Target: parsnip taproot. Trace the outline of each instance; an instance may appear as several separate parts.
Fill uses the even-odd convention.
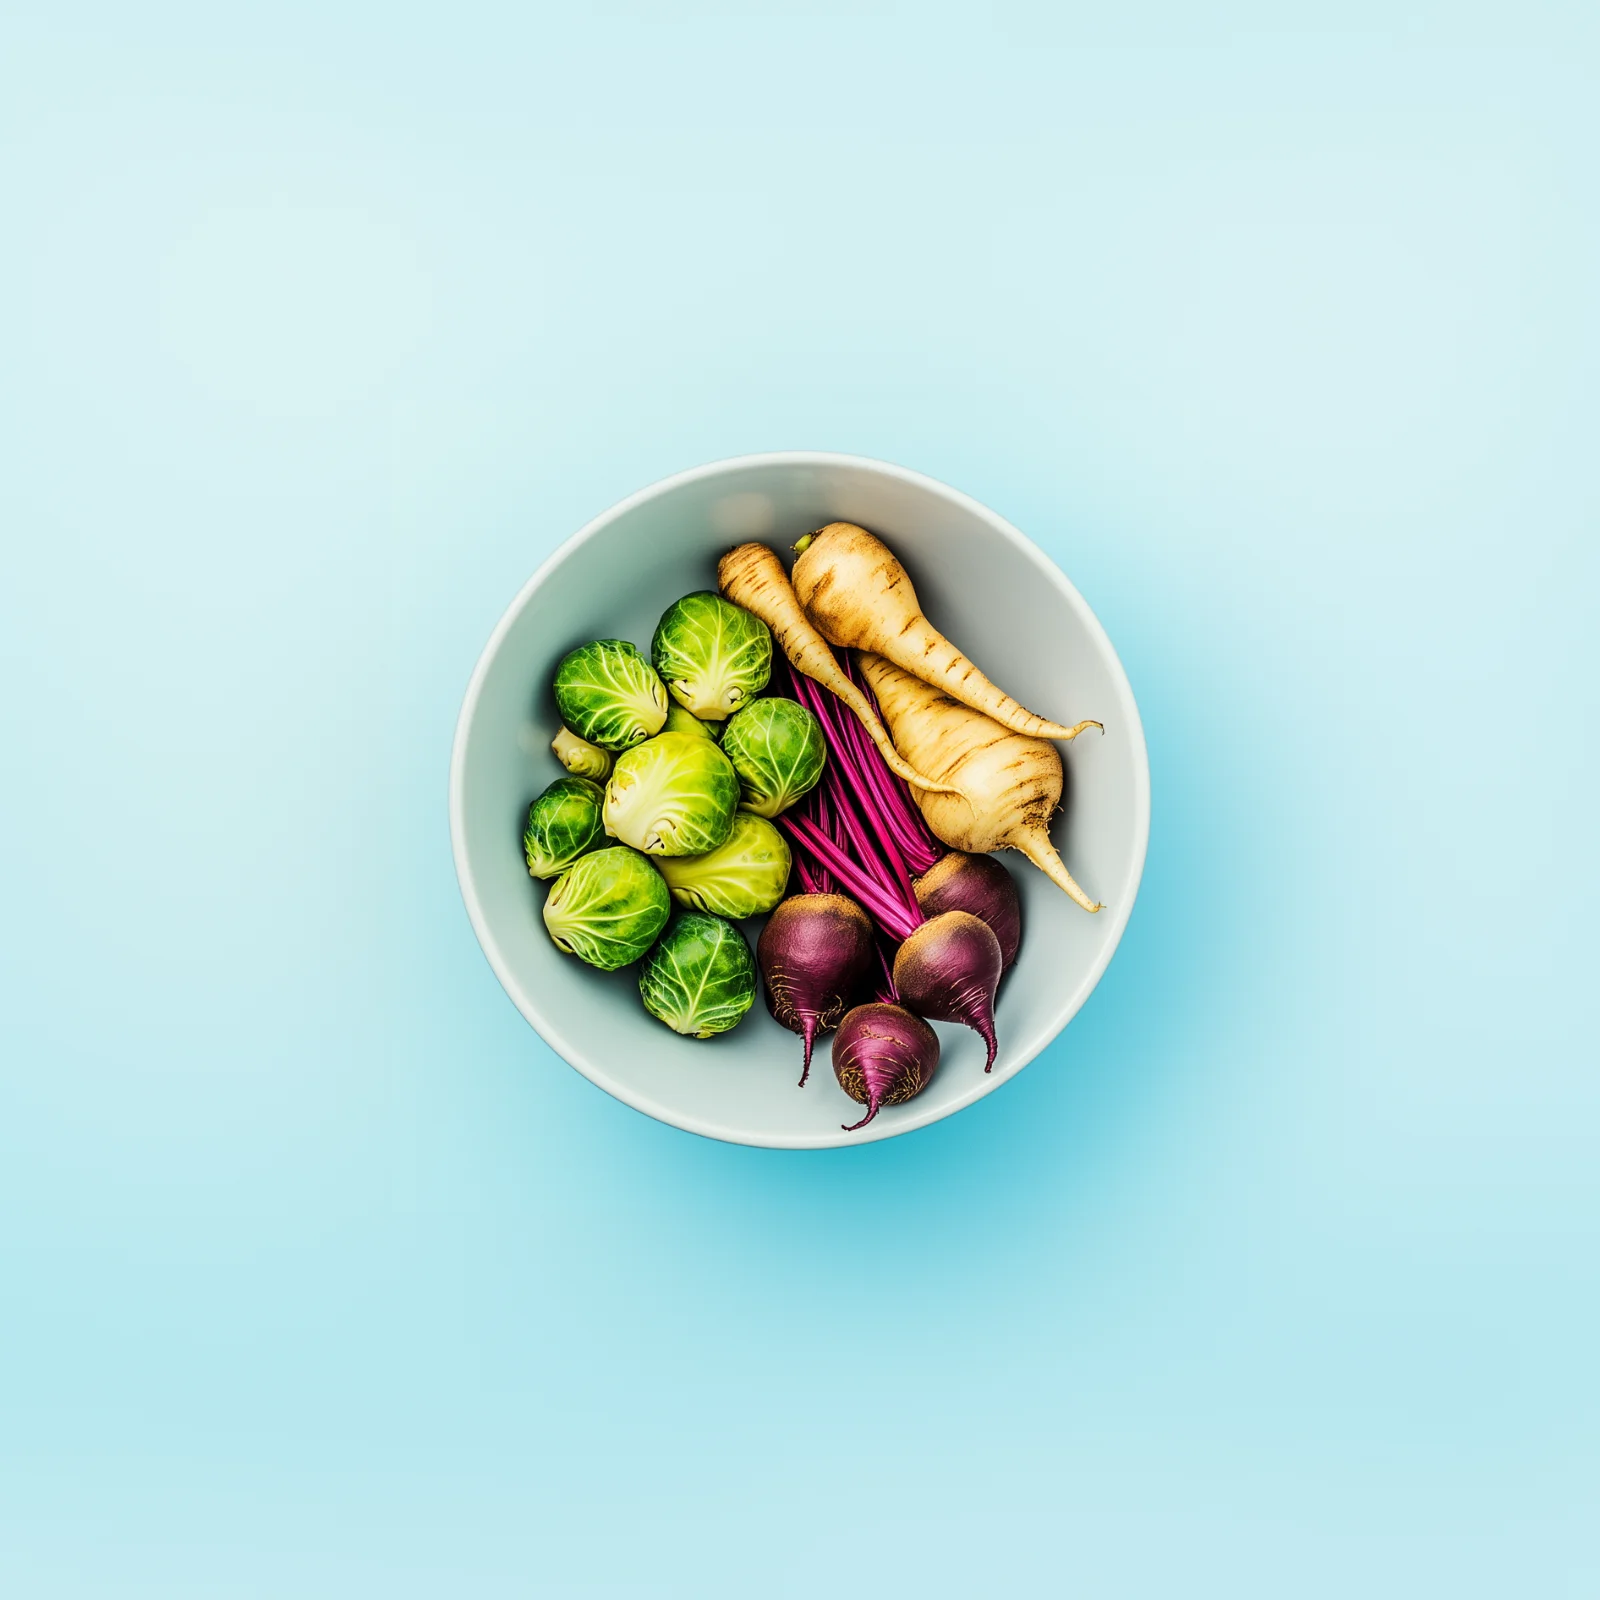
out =
[[[1033,713],[997,687],[923,616],[908,574],[888,546],[858,525],[835,521],[803,539],[795,547],[799,554],[793,570],[792,586],[809,619],[829,644],[873,652],[957,701],[984,714],[1016,733],[1039,738],[1071,738],[1070,729]]]
[[[771,548],[759,543],[744,543],[728,553],[719,561],[718,580],[721,594],[765,622],[793,668],[827,689],[847,705],[864,726],[889,768],[915,789],[959,793],[953,786],[929,779],[903,758],[865,695],[842,673],[827,643],[808,620],[797,599],[781,560]]]
[[[983,853],[1007,847],[1021,851],[1086,911],[1101,910],[1073,879],[1050,839],[1047,827],[1063,792],[1063,770],[1059,752],[1048,740],[1017,734],[871,652],[858,652],[856,657],[895,742],[927,774],[945,780],[959,775],[961,794],[921,793],[913,797],[935,836],[956,850]],[[1064,732],[1068,739],[1098,722],[1083,722]]]

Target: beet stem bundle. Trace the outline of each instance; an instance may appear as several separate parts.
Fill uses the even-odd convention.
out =
[[[879,924],[897,940],[903,940],[921,923],[922,915],[912,895],[909,907],[888,887],[855,861],[814,823],[803,815],[788,813],[778,818],[778,826],[803,850],[809,852],[825,866],[848,894],[862,904]]]
[[[857,720],[846,716],[838,700],[804,675],[793,674],[795,695],[819,717],[836,758],[848,764],[850,775],[866,796],[872,816],[894,841],[895,850],[911,875],[926,872],[945,852],[913,802],[908,788],[885,764]],[[853,661],[847,658],[841,669],[875,707],[875,698]]]
[[[779,663],[778,673],[787,673],[791,694],[816,715],[822,724],[831,757],[822,782],[812,793],[810,809],[836,843],[844,843],[828,812],[846,808],[859,817],[864,809],[872,833],[893,842],[890,859],[905,868],[907,878],[928,871],[946,852],[934,836],[913,801],[908,787],[890,770],[856,719],[847,715],[835,696],[807,677]],[[840,668],[872,704],[872,695],[852,661]]]

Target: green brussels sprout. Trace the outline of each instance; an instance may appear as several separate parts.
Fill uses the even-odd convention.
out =
[[[717,847],[728,837],[739,798],[739,784],[734,770],[715,742],[694,734],[662,733],[618,758],[605,794],[604,821],[607,832],[633,848],[658,856],[699,854]]]
[[[604,837],[603,816],[604,789],[586,778],[568,777],[554,781],[531,805],[524,837],[524,849],[530,875],[542,880],[563,871]]]
[[[610,773],[613,759],[610,752],[590,743],[563,727],[552,742],[551,749],[566,770],[575,776],[603,783]]]
[[[639,987],[645,1010],[678,1033],[704,1039],[734,1028],[749,1010],[756,995],[756,965],[743,935],[732,923],[718,916],[696,911],[677,912],[640,970]]]
[[[721,745],[739,776],[743,806],[761,816],[772,819],[792,805],[819,782],[826,759],[826,746],[820,722],[809,709],[792,699],[776,696],[757,700],[728,720]]]
[[[792,857],[788,843],[771,822],[744,809],[736,812],[729,837],[720,847],[700,855],[658,858],[658,869],[678,903],[734,920],[770,912],[785,895]]]
[[[716,740],[718,729],[704,722],[673,700],[669,703],[666,721],[661,731],[689,733],[699,737]]]
[[[641,652],[632,643],[604,638],[573,650],[559,664],[552,688],[564,724],[584,740],[613,751],[622,751],[657,733],[665,721],[668,700],[661,681]]]
[[[643,855],[618,845],[580,857],[551,887],[542,916],[555,946],[607,972],[627,965],[644,955],[668,921],[672,899],[664,881]]]
[[[707,590],[678,599],[662,617],[652,638],[651,655],[657,671],[676,700],[697,718],[721,721],[752,698],[769,682],[773,640],[766,624],[746,610]]]

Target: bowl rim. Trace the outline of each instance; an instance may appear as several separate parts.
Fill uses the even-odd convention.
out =
[[[841,452],[795,450],[751,453],[717,460],[667,476],[629,495],[590,520],[547,556],[508,605],[481,651],[467,685],[455,726],[449,767],[448,804],[452,852],[459,890],[476,938],[498,981],[521,1015],[564,1061],[614,1098],[657,1121],[720,1142],[775,1149],[821,1149],[868,1144],[910,1133],[948,1118],[991,1093],[1020,1073],[1071,1022],[1098,984],[1122,940],[1140,888],[1147,853],[1150,817],[1149,756],[1138,709],[1125,671],[1110,638],[1087,602],[1053,560],[1010,522],[969,495],[921,472],[871,457]],[[507,634],[545,581],[575,551],[638,506],[694,482],[750,468],[824,466],[863,468],[928,492],[962,509],[1011,544],[1065,600],[1111,667],[1118,714],[1129,733],[1134,760],[1134,859],[1130,890],[1122,904],[1112,908],[1112,930],[1097,960],[1076,988],[1058,1025],[1000,1073],[988,1074],[949,1104],[921,1111],[887,1125],[878,1120],[858,1132],[783,1135],[741,1134],[679,1111],[614,1079],[573,1041],[561,1035],[524,996],[485,916],[467,856],[465,820],[465,767],[468,736],[487,675]]]

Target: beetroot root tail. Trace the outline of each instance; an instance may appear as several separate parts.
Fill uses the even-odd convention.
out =
[[[811,1066],[813,1047],[817,1031],[817,1021],[814,1015],[808,1015],[804,1018],[803,1041],[803,1070],[798,1086],[804,1088],[807,1083]]]
[[[879,1111],[881,1103],[875,1098],[870,1104],[866,1115],[854,1125],[841,1125],[843,1131],[856,1131],[865,1126],[873,1120]]]

